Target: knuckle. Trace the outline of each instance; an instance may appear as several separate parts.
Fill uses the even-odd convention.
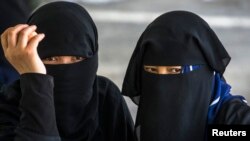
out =
[[[9,32],[9,36],[14,36],[16,34],[14,30],[10,30]]]
[[[34,53],[30,50],[28,49],[26,49],[23,54],[24,58],[26,56],[30,56]]]
[[[26,34],[27,34],[25,30],[21,31],[19,34],[19,36],[22,37],[26,36]]]

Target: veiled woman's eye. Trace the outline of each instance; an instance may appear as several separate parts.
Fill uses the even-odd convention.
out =
[[[42,60],[44,61],[56,61],[56,57],[49,57],[44,59]]]
[[[71,59],[74,61],[81,61],[86,59],[84,57],[76,56]]]
[[[153,72],[157,72],[157,69],[155,68],[149,68],[149,71]]]
[[[181,72],[181,68],[169,68],[168,71],[170,74],[180,74]]]
[[[145,64],[144,69],[146,71],[152,73],[161,75],[174,74],[180,74],[182,70],[181,66],[146,66]]]
[[[144,66],[145,71],[152,73],[158,73],[157,68],[156,68],[149,66]]]

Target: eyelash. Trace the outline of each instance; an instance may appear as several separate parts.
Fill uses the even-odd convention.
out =
[[[77,56],[72,59],[76,60],[84,60],[84,58],[79,56]]]
[[[172,68],[167,71],[177,73],[181,72],[182,69],[180,68]]]
[[[155,72],[158,70],[155,68],[147,68],[147,70]]]
[[[57,61],[58,60],[57,57],[48,57],[50,58],[46,58],[43,60],[48,61]],[[76,60],[76,61],[80,60],[84,60],[84,58],[79,56],[75,56],[77,57],[73,57],[72,60]]]
[[[48,61],[56,61],[56,58],[54,57],[48,57],[50,58],[46,58],[43,60]]]
[[[177,74],[181,73],[182,69],[183,68],[170,68],[167,70],[169,73],[170,74]],[[158,74],[157,70],[158,69],[154,68],[145,67],[145,70],[149,72]]]

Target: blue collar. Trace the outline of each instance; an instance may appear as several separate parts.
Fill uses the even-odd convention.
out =
[[[207,120],[208,124],[212,124],[213,123],[216,116],[224,103],[232,99],[236,99],[235,98],[242,100],[241,101],[246,103],[246,101],[244,97],[240,96],[233,95],[230,93],[231,87],[231,86],[224,81],[221,77],[219,73],[215,73],[213,83],[213,88],[211,100],[210,105],[208,111],[208,118]]]

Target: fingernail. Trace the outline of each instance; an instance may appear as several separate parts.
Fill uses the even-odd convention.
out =
[[[37,28],[37,26],[36,25],[32,25],[32,28]]]
[[[43,37],[45,37],[45,34],[43,33],[39,34]]]

